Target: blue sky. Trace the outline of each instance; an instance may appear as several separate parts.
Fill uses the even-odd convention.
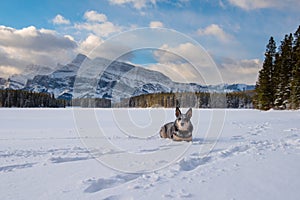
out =
[[[6,0],[1,2],[0,13],[0,77],[6,77],[15,73],[21,73],[26,66],[32,64],[45,65],[55,67],[57,63],[67,63],[78,53],[88,54],[94,47],[101,44],[109,38],[128,30],[145,27],[161,27],[175,30],[186,35],[203,46],[214,60],[223,77],[224,82],[254,84],[258,71],[261,66],[266,45],[270,36],[274,36],[278,46],[285,34],[294,32],[300,24],[300,14],[298,10],[300,4],[299,0],[267,0],[263,1],[255,0],[181,0],[174,1],[168,0],[41,0]],[[154,51],[140,52],[133,56],[131,62],[141,64],[163,60],[148,55]],[[178,44],[176,48],[182,47],[181,51],[191,52],[187,48],[192,46]],[[176,46],[169,46],[164,49],[175,49]]]

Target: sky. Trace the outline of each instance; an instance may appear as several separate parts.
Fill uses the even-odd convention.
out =
[[[116,37],[123,38],[118,44],[114,44],[104,51],[98,51],[103,58],[109,52],[113,52],[117,49],[125,49],[131,54],[126,61],[163,72],[175,81],[182,81],[177,75],[187,71],[185,79],[195,82],[205,79],[205,83],[210,84],[218,83],[218,80],[211,78],[206,68],[202,66],[204,61],[199,58],[199,46],[203,55],[211,57],[221,78],[224,83],[238,83],[255,84],[258,72],[261,68],[264,57],[264,52],[270,36],[274,37],[278,47],[285,34],[294,33],[300,24],[299,0],[176,0],[77,0],[3,0],[0,7],[0,77],[6,78],[13,74],[22,74],[28,65],[40,65],[55,68],[58,63],[67,64],[79,53],[90,55],[92,51]],[[163,37],[153,38],[161,43],[156,44],[156,49],[143,49],[137,50],[125,45],[134,40],[121,37],[124,32],[131,33],[126,35],[133,38],[136,29],[146,28],[146,27],[167,29],[183,35],[190,40],[177,40],[177,36],[171,37],[174,43]],[[191,59],[199,59],[193,63],[201,65],[198,70],[203,70],[202,78],[193,76],[192,64],[187,63]],[[171,59],[174,53],[181,59]],[[152,38],[150,34],[144,37]],[[161,53],[162,50],[169,53]]]

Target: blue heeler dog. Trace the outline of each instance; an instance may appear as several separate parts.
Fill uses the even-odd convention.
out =
[[[192,136],[193,126],[190,120],[192,116],[192,108],[188,108],[190,109],[185,113],[187,114],[182,114],[179,108],[177,106],[176,109],[175,114],[176,118],[175,122],[170,122],[161,127],[160,132],[161,139],[162,138],[168,138],[172,139],[176,141],[190,141],[192,140]]]

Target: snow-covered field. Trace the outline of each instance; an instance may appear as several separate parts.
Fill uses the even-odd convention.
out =
[[[300,184],[300,111],[271,111],[265,112],[254,110],[214,110],[194,109],[192,120],[194,127],[193,142],[174,142],[168,139],[160,139],[157,132],[164,123],[175,119],[173,109],[30,109],[0,109],[0,200],[31,199],[156,199],[291,199],[298,199]]]

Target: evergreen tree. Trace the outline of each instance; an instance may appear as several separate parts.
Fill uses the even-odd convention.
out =
[[[275,98],[275,104],[276,108],[284,109],[289,107],[289,102],[291,91],[292,69],[293,71],[293,38],[292,34],[288,35],[285,35],[285,37],[281,44],[279,51],[280,57],[279,56],[280,62],[275,62],[277,63],[276,68],[278,69],[275,69],[276,73],[275,74],[277,75],[276,80],[277,85],[275,85],[276,89]]]
[[[274,61],[275,63],[276,48],[276,44],[273,37],[271,37],[267,46],[266,47],[265,58],[262,69],[260,70],[258,78],[258,82],[256,84],[256,90],[257,94],[256,98],[256,102],[259,109],[267,110],[273,107],[274,97],[275,92],[274,88],[273,77],[275,72]]]
[[[65,107],[66,103],[65,100],[59,100],[54,98],[54,96],[46,93],[37,93],[28,91],[20,90],[4,89],[6,90],[0,90],[0,107]],[[48,101],[52,101],[52,105],[50,106]]]
[[[291,94],[290,99],[291,107],[292,109],[296,109],[300,107],[300,25],[297,30],[294,34],[293,59],[292,79],[291,82]]]
[[[280,108],[282,106],[283,102],[281,96],[282,96],[280,92],[279,88],[281,88],[282,82],[281,84],[282,74],[282,67],[281,58],[281,54],[277,53],[275,56],[274,69],[275,67],[273,81],[275,90],[274,99],[274,107],[276,108]]]

